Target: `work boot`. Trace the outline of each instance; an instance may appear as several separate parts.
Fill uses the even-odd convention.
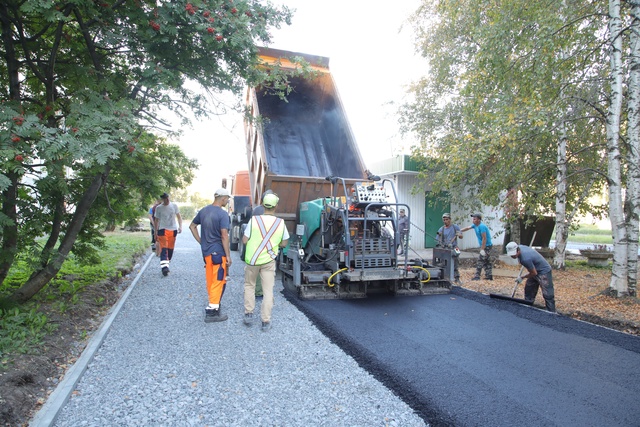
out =
[[[206,308],[205,311],[205,320],[204,318],[205,323],[209,323],[226,321],[229,317],[227,315],[223,315],[221,314],[219,309],[212,309]]]
[[[478,276],[474,276],[471,280],[475,281],[479,281],[480,279],[480,277]]]
[[[488,276],[484,279],[487,280],[488,280],[492,281],[493,279],[493,277],[492,276]]]
[[[248,326],[250,326],[252,325],[254,320],[253,313],[245,313],[244,318],[244,324]]]
[[[162,272],[163,276],[167,276],[168,275],[170,271],[168,267],[164,266],[166,267],[162,267]]]
[[[262,326],[261,328],[263,332],[266,332],[270,330],[271,328],[271,322],[262,322]]]

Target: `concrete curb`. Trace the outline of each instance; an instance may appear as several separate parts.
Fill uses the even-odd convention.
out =
[[[155,256],[151,253],[131,284],[120,298],[118,302],[111,310],[97,331],[92,337],[83,351],[81,355],[73,365],[67,372],[62,380],[48,398],[44,405],[36,414],[29,424],[32,427],[48,427],[54,425],[60,411],[68,401],[71,395],[82,376],[93,359],[95,354],[102,344],[114,320],[121,310],[130,293],[132,292],[141,276],[151,261]]]

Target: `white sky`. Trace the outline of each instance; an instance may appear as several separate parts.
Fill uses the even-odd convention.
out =
[[[292,25],[273,32],[274,38],[270,47],[297,52],[328,57],[332,73],[353,132],[367,168],[373,163],[407,151],[409,143],[403,142],[399,133],[395,111],[405,95],[405,86],[426,73],[426,62],[414,54],[413,33],[406,20],[420,5],[420,0],[398,0],[391,3],[360,0],[273,0],[272,4],[285,5],[295,10]],[[189,192],[200,192],[203,197],[209,196],[220,186],[222,178],[248,168],[244,145],[244,129],[240,115],[230,114],[220,119],[195,124],[194,129],[186,130],[179,143],[187,156],[198,159],[201,165]]]

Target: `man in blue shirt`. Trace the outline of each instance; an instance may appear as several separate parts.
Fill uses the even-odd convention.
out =
[[[552,268],[542,255],[535,250],[525,245],[519,245],[514,242],[509,242],[506,247],[507,255],[513,258],[517,258],[520,264],[529,272],[523,276],[518,276],[515,282],[520,283],[526,278],[525,289],[525,300],[533,302],[537,295],[539,286],[542,290],[542,294],[544,298],[546,309],[551,312],[556,312],[555,306],[554,289],[552,274]]]
[[[492,273],[492,264],[491,253],[492,247],[491,234],[489,228],[481,222],[483,217],[481,213],[475,213],[471,215],[473,223],[472,225],[461,229],[461,233],[474,228],[480,249],[480,253],[479,258],[476,264],[476,273],[472,280],[481,280],[481,272],[484,267],[485,273],[485,280],[493,280]]]
[[[230,221],[228,212],[224,208],[228,203],[231,196],[229,190],[221,188],[214,193],[214,202],[200,210],[192,221],[189,227],[193,236],[200,245],[205,267],[205,275],[208,297],[208,305],[205,309],[205,315],[204,322],[208,323],[228,320],[228,315],[221,313],[220,304],[226,285],[226,281],[232,262],[230,255],[229,236]],[[198,225],[200,225],[200,233],[198,233]]]

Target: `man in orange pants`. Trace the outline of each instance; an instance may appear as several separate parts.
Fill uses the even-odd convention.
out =
[[[230,194],[226,188],[219,188],[214,195],[214,202],[200,210],[192,221],[189,227],[195,239],[200,244],[205,264],[205,271],[209,305],[205,309],[205,323],[226,321],[229,316],[221,314],[220,303],[226,286],[226,278],[232,263],[230,255],[229,236],[229,213],[222,208],[229,202]],[[200,224],[200,235],[197,229]]]
[[[155,223],[156,239],[160,246],[160,256],[161,258],[160,265],[163,276],[167,276],[170,272],[169,267],[175,246],[176,235],[182,232],[182,220],[178,206],[174,203],[170,202],[168,193],[163,193],[161,196],[162,203],[157,206],[154,213]]]

